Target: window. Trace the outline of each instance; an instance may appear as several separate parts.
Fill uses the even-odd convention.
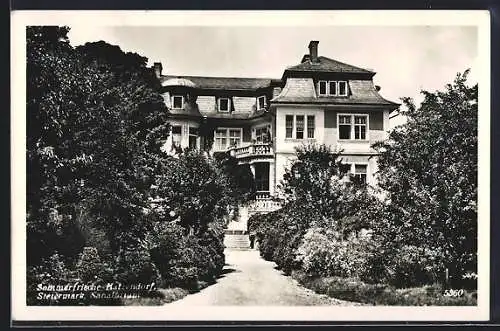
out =
[[[294,139],[314,139],[315,133],[315,115],[286,115],[286,121],[285,125],[286,133],[285,138]]]
[[[341,96],[346,96],[347,94],[347,82],[345,81],[339,81],[338,84],[338,95]]]
[[[308,115],[307,118],[307,138],[314,138],[315,126],[315,116],[313,115]]]
[[[366,138],[366,116],[354,116],[354,132],[355,136],[354,139],[363,140],[367,139]]]
[[[239,146],[242,140],[242,130],[239,128],[218,128],[215,132],[215,150],[221,151],[225,150],[230,147]]]
[[[318,84],[318,94],[321,96],[347,96],[348,92],[347,81],[319,81]]]
[[[199,128],[190,127],[189,130],[189,148],[192,149],[196,149],[197,147],[198,129]]]
[[[326,95],[328,94],[327,89],[327,81],[319,81],[318,86],[319,84],[319,89],[318,87],[319,93],[317,94],[322,95]]]
[[[256,142],[261,143],[266,143],[270,142],[268,138],[270,138],[269,135],[269,131],[267,125],[266,127],[262,127],[258,128],[255,129],[255,138]]]
[[[292,115],[286,115],[286,138],[292,138],[293,130],[294,116]]]
[[[355,164],[354,167],[354,178],[361,183],[366,183],[367,181],[367,165],[365,164]]]
[[[257,108],[258,110],[265,109],[266,105],[266,96],[259,96],[257,99]]]
[[[232,129],[230,130],[229,131],[229,146],[232,147],[236,147],[240,145],[241,141],[241,130],[237,129]]]
[[[296,139],[303,139],[304,137],[304,116],[302,115],[297,115],[296,118]]]
[[[368,115],[345,115],[343,114],[338,116],[338,123],[339,139],[344,140],[351,140],[349,139],[358,140],[367,140],[367,131]]]
[[[230,108],[230,99],[228,98],[219,98],[218,101],[218,108],[220,112],[229,112]]]
[[[327,94],[332,95],[337,95],[337,82],[335,81],[330,81],[329,84],[329,93]]]
[[[339,116],[339,139],[351,139],[351,117],[350,115],[344,116],[346,115],[343,115]]]
[[[227,147],[227,130],[216,130],[215,135],[215,149],[218,150],[225,150]]]
[[[176,95],[172,96],[172,108],[175,109],[182,109],[184,106],[184,96],[181,96]]]
[[[174,145],[178,147],[180,146],[181,142],[182,134],[182,130],[181,126],[172,126],[172,132],[171,130],[172,136],[172,140]]]

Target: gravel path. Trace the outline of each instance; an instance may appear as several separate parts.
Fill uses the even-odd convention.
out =
[[[224,275],[218,279],[216,284],[210,286],[197,293],[189,295],[181,300],[167,304],[167,306],[177,305],[196,306],[283,306],[353,305],[359,304],[330,298],[325,295],[319,295],[310,290],[303,287],[290,277],[283,275],[281,271],[275,269],[275,263],[263,260],[259,255],[258,251],[246,250],[231,250],[226,250],[226,265],[224,269]]]

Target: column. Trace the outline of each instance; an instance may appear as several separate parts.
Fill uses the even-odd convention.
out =
[[[272,197],[274,195],[275,187],[275,164],[274,162],[270,162],[269,165],[269,192]]]

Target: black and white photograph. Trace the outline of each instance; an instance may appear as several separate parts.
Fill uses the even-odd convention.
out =
[[[12,145],[13,257],[12,280],[13,318],[43,320],[209,320],[486,320],[489,313],[489,15],[487,11],[355,12],[346,11],[296,12],[66,12],[13,12],[13,91],[17,91],[11,111]]]

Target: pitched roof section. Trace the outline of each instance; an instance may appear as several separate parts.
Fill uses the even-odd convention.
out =
[[[160,78],[161,83],[170,80],[168,79],[181,78],[186,79],[194,83],[194,88],[205,89],[230,90],[255,90],[263,88],[269,88],[273,81],[277,81],[276,79],[264,78],[249,78],[227,77],[214,77],[192,76],[179,76],[167,75]]]
[[[382,105],[396,107],[400,104],[385,99],[377,92],[373,83],[371,80],[352,80],[348,81],[350,93],[347,97],[336,97],[332,96],[328,97],[321,96],[321,97],[316,96],[314,84],[312,78],[288,78],[285,86],[282,92],[275,98],[271,101],[274,103],[291,104],[298,103],[325,104],[342,105],[346,104],[377,105]]]
[[[285,86],[279,95],[275,98],[271,100],[273,102],[278,101],[294,100],[298,98],[303,98],[309,100],[313,100],[317,98],[315,89],[313,81],[311,78],[288,78]]]
[[[322,56],[318,56],[318,62],[311,62],[309,56],[310,55],[305,54],[303,60],[306,60],[302,63],[288,68],[284,71],[293,72],[329,72],[350,73],[367,74],[372,76],[375,75],[375,72],[365,69],[354,66],[335,60]]]

